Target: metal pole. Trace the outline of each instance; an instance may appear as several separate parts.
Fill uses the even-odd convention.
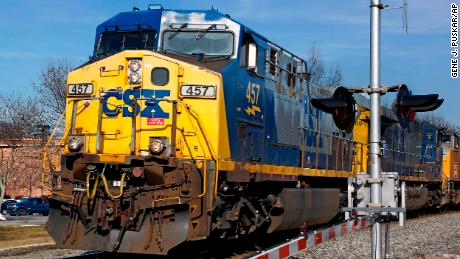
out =
[[[390,259],[390,221],[388,220],[385,224],[385,250],[384,259]]]
[[[370,168],[369,169],[371,188],[371,194],[369,207],[380,207],[381,193],[380,172],[381,168],[380,153],[380,140],[381,136],[380,127],[381,123],[380,118],[380,94],[379,90],[380,86],[380,69],[379,65],[380,59],[380,11],[382,7],[379,0],[371,0],[371,13],[370,24],[371,28],[370,37],[370,86],[371,90],[370,99],[371,99],[369,149]],[[372,226],[372,237],[371,250],[373,259],[381,259],[382,255],[381,250],[381,227],[380,223],[376,222]]]

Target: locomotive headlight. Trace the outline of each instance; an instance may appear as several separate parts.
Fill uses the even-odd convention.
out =
[[[133,72],[128,76],[128,80],[130,84],[140,84],[141,82],[141,77],[138,73],[134,72]]]
[[[128,83],[134,85],[143,83],[142,82],[142,60],[140,59],[129,59],[128,62],[128,71],[127,69],[128,75],[127,73],[128,79]]]
[[[77,138],[71,138],[68,143],[68,146],[69,150],[75,152],[79,151],[83,144],[81,140]]]
[[[149,149],[152,153],[157,154],[161,153],[164,149],[165,148],[165,144],[163,140],[159,139],[152,139],[149,145]]]
[[[129,62],[129,69],[133,72],[134,72],[138,71],[141,67],[141,65],[140,60],[135,59],[131,59]]]

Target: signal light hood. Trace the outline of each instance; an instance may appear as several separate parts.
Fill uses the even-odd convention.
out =
[[[393,105],[393,110],[402,128],[408,128],[410,121],[413,121],[417,112],[424,112],[431,111],[435,110],[441,106],[444,100],[439,98],[439,94],[417,95],[412,95],[412,93],[406,85],[402,84],[399,88],[399,92]]]
[[[335,90],[332,98],[311,99],[311,102],[314,107],[327,113],[332,114],[334,122],[338,128],[345,131],[349,133],[352,131],[355,121],[356,116],[355,105],[356,102],[351,93],[344,87],[340,87]]]

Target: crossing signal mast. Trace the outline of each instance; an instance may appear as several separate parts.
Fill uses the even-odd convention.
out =
[[[393,105],[393,110],[402,128],[406,129],[409,128],[410,121],[413,121],[417,112],[433,111],[442,105],[444,99],[438,99],[438,94],[418,95],[413,95],[405,84],[387,87],[380,86],[380,14],[381,10],[387,8],[378,0],[370,0],[371,15],[370,18],[370,86],[365,88],[355,89],[340,87],[336,90],[331,98],[311,99],[311,104],[316,108],[332,115],[337,128],[351,133],[356,117],[355,101],[353,97],[353,93],[368,93],[370,96],[370,114],[369,141],[369,177],[367,181],[370,185],[370,201],[365,207],[347,208],[347,211],[354,210],[366,213],[370,219],[372,228],[371,251],[373,259],[382,259],[381,227],[380,222],[383,222],[389,213],[399,212],[400,222],[402,217],[405,217],[405,210],[403,202],[400,207],[396,208],[383,207],[382,200],[382,188],[381,159],[382,151],[381,133],[380,96],[388,92],[398,92],[396,99]],[[405,183],[401,183],[401,200],[405,202]],[[388,248],[389,244],[389,240],[387,238],[385,253],[385,258],[389,258]],[[404,12],[407,8],[407,3],[404,1]]]

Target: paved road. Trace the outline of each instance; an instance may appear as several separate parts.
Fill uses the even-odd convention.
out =
[[[5,215],[6,221],[0,221],[0,226],[17,226],[38,225],[43,225],[47,222],[48,216],[34,215],[19,216],[15,216]]]

